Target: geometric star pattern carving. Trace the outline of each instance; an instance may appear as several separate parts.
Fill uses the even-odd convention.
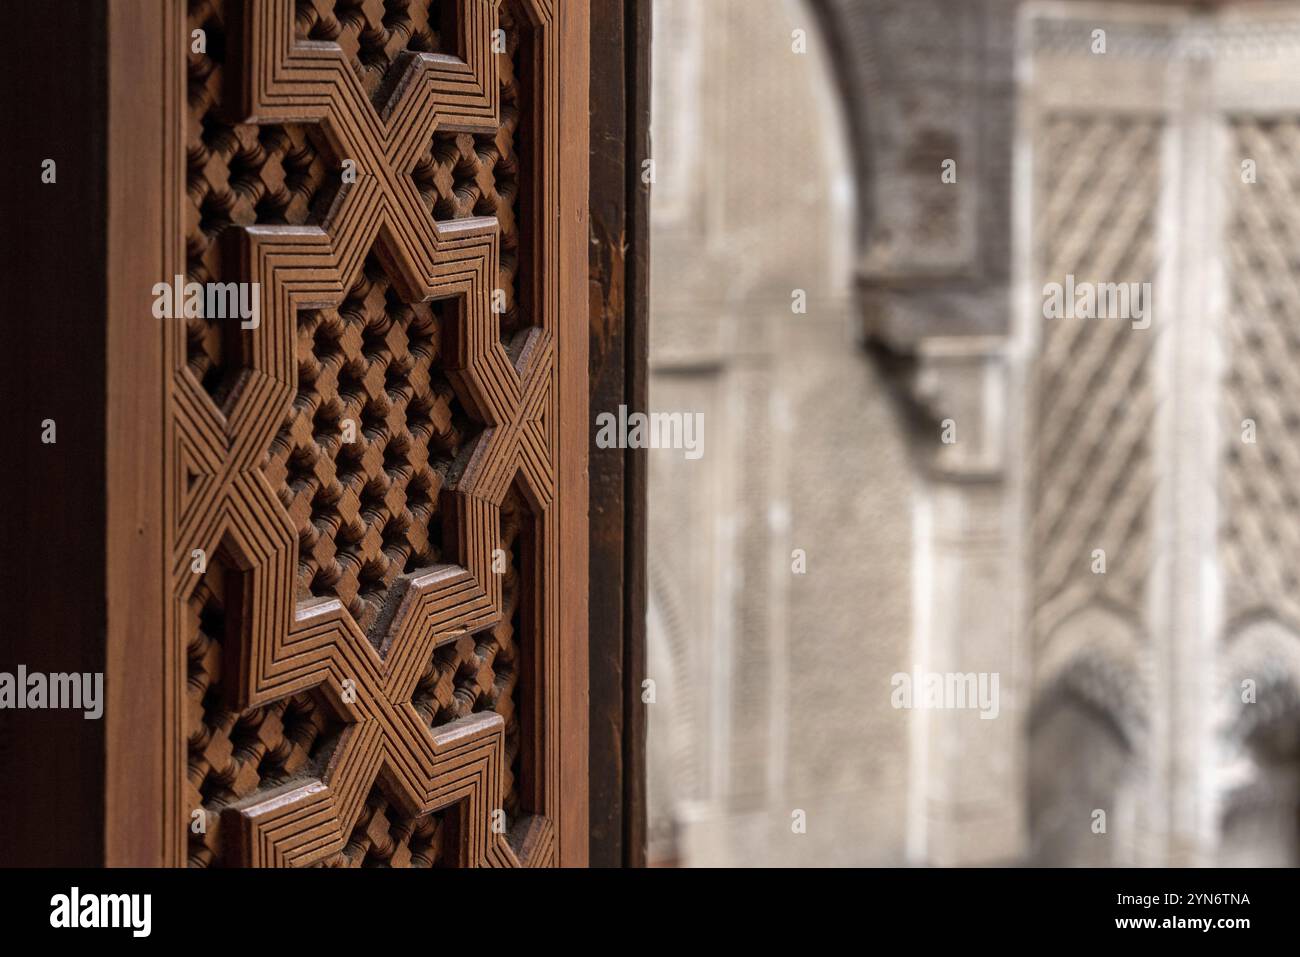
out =
[[[185,227],[192,276],[259,284],[259,326],[200,328],[172,346],[174,637],[191,662],[187,689],[201,725],[175,735],[181,776],[171,813],[192,861],[254,866],[374,864],[546,865],[555,862],[557,605],[546,571],[556,566],[554,519],[557,284],[549,267],[557,244],[557,41],[551,0],[513,0],[500,20],[512,29],[506,51],[494,46],[499,14],[494,0],[312,0],[200,0],[197,25],[221,25],[220,76],[191,57],[191,115],[205,126],[191,132],[188,192],[198,211]],[[353,415],[362,441],[344,453],[335,431]],[[192,840],[191,812],[208,808],[208,834]],[[514,203],[524,189],[533,221],[521,232]],[[513,153],[518,125],[530,127],[528,157]],[[195,548],[213,558],[208,575],[190,570]],[[518,100],[517,63],[536,102]]]

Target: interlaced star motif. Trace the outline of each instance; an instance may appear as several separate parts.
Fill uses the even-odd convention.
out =
[[[549,223],[554,199],[540,175],[527,187],[501,128],[521,120],[517,104],[502,101],[498,70],[514,70],[496,44],[498,23],[513,17],[541,86],[556,55],[551,0],[512,0],[500,18],[495,0],[225,0],[238,75],[224,80],[235,96],[233,131],[269,130],[266,137],[216,130],[222,185],[201,207],[226,218],[191,224],[192,263],[260,286],[262,323],[244,332],[197,330],[177,363],[173,438],[180,462],[175,521],[177,601],[200,617],[213,604],[201,577],[187,573],[193,548],[221,558],[225,581],[219,687],[202,668],[217,641],[191,643],[191,683],[206,673],[203,695],[220,694],[224,725],[190,736],[191,770],[223,801],[218,821],[222,862],[259,866],[377,863],[548,864],[555,860],[555,676],[557,611],[544,576],[554,564],[554,283],[544,274],[554,236],[548,225],[535,229],[525,320],[513,286],[521,275],[512,198],[529,187],[538,223]],[[554,162],[556,118],[543,95],[530,111],[538,170]],[[502,281],[510,285],[505,318],[492,309]],[[451,193],[440,190],[440,156],[450,159]],[[338,438],[346,419],[359,430],[355,448]],[[356,177],[334,176],[348,160]],[[512,237],[503,267],[502,230]]]

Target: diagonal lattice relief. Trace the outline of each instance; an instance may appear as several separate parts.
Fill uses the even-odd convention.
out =
[[[295,31],[299,40],[326,41],[338,44],[371,100],[377,102],[384,97],[402,68],[404,53],[456,54],[453,39],[456,35],[455,4],[452,0],[295,0]]]
[[[203,809],[201,827],[189,827],[188,865],[207,867],[221,860],[221,808],[259,790],[268,790],[294,780],[318,774],[337,744],[344,726],[320,694],[308,692],[242,713],[227,708],[222,689],[223,652],[230,626],[226,597],[229,571],[224,561],[214,559],[188,603],[187,694],[191,725],[187,750],[187,786],[190,807]]]
[[[500,625],[474,636],[466,636],[435,651],[417,684],[411,703],[431,729],[484,710],[493,710],[505,717],[506,772],[503,807],[507,829],[525,813],[522,804],[522,759],[519,700],[522,663],[516,638],[522,627],[521,576],[523,537],[530,517],[521,496],[514,489],[503,504],[501,548],[507,564],[504,575],[505,605]],[[345,849],[319,866],[327,867],[449,867],[459,865],[463,805],[458,804],[421,815],[405,814],[377,783],[366,800],[366,808],[354,826]]]
[[[1101,591],[1121,606],[1137,608],[1146,578],[1150,534],[1149,513],[1153,484],[1151,437],[1156,403],[1150,372],[1156,329],[1134,331],[1126,320],[1044,320],[1036,377],[1035,427],[1033,432],[1035,603],[1038,610],[1063,596]],[[1060,283],[1071,274],[1079,281],[1150,282],[1155,272],[1155,205],[1161,125],[1157,120],[1060,115],[1045,122],[1039,185],[1039,215],[1034,228],[1042,240],[1041,280]],[[1076,558],[1096,548],[1104,548],[1117,574],[1095,575]],[[1122,210],[1113,217],[1099,211]]]
[[[529,301],[532,277],[527,256],[521,256],[521,242],[526,242],[521,226],[528,214],[524,209],[525,193],[532,185],[520,156],[532,134],[528,117],[522,109],[523,92],[519,74],[524,48],[522,33],[509,4],[499,7],[499,28],[504,31],[505,47],[497,56],[500,97],[500,124],[491,135],[435,131],[411,174],[422,199],[436,221],[451,221],[474,216],[493,216],[499,222],[500,246],[497,286],[504,298],[498,305],[501,341],[514,356],[522,333],[536,323],[535,309]]]
[[[439,647],[420,677],[411,702],[430,729],[484,710],[493,710],[505,718],[504,805],[507,821],[513,821],[525,812],[521,804],[522,772],[521,709],[529,703],[533,689],[527,685],[520,643],[527,634],[525,598],[525,553],[530,550],[533,518],[522,495],[513,487],[503,502],[501,512],[500,556],[503,582],[503,612],[501,621],[493,628]]]
[[[224,561],[214,559],[188,603],[188,705],[190,716],[187,776],[190,806],[203,809],[203,828],[190,830],[188,863],[195,868],[222,864],[221,809],[263,792],[271,792],[321,775],[346,728],[324,697],[314,690],[241,713],[225,706],[221,664],[229,632],[226,599],[229,571]],[[522,496],[513,488],[503,504],[500,549],[505,564],[503,618],[495,627],[436,648],[417,683],[411,702],[421,719],[431,730],[482,711],[494,711],[505,719],[505,771],[503,808],[508,830],[524,813],[520,712],[532,695],[524,676],[519,639],[526,629],[523,590],[523,567],[532,517]],[[323,862],[321,866],[452,866],[458,859],[456,809],[442,809],[423,815],[404,814],[377,783],[343,851]]]
[[[442,562],[448,553],[441,536],[439,498],[472,448],[482,425],[471,421],[441,367],[444,314],[456,305],[449,301],[402,303],[377,258],[371,255],[362,274],[339,307],[298,312],[298,391],[263,468],[299,532],[298,600],[338,596],[364,632],[381,622],[395,580]]]
[[[316,866],[328,868],[441,868],[457,866],[460,862],[460,817],[464,812],[460,804],[418,816],[407,815],[389,801],[382,788],[375,786],[367,797],[365,809],[354,826],[345,849]]]
[[[1295,627],[1300,627],[1300,602],[1294,557],[1300,547],[1300,498],[1295,491],[1294,476],[1300,465],[1300,416],[1295,411],[1300,400],[1300,380],[1293,361],[1300,347],[1296,293],[1300,291],[1300,257],[1295,252],[1300,233],[1287,213],[1300,196],[1300,122],[1291,117],[1233,116],[1227,126],[1237,156],[1254,157],[1271,173],[1248,185],[1232,177],[1227,188],[1228,221],[1226,225],[1230,321],[1224,325],[1229,357],[1224,379],[1223,466],[1220,544],[1224,567],[1225,603],[1228,620],[1240,620],[1267,607]],[[1259,437],[1257,441],[1243,441],[1243,430],[1249,420]]]
[[[228,55],[224,0],[191,0],[190,28],[204,30],[206,50],[189,54],[187,76],[186,215],[186,280],[202,283],[225,280],[233,272],[223,237],[231,227],[320,224],[340,190],[340,173],[322,138],[311,126],[294,124],[260,126],[232,121],[222,101],[228,78],[224,68]],[[225,321],[202,317],[187,319],[186,353],[189,369],[219,407],[224,404],[242,371],[238,333]]]

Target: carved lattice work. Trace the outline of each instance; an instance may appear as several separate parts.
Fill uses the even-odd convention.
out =
[[[337,744],[343,726],[316,693],[306,693],[239,714],[224,707],[221,686],[222,643],[228,630],[224,596],[230,583],[223,563],[214,562],[189,600],[191,641],[188,650],[190,727],[188,774],[193,807],[203,807],[205,832],[190,832],[189,866],[221,864],[220,811],[244,798],[317,775]],[[516,638],[523,626],[521,593],[522,533],[529,516],[522,498],[513,489],[503,503],[499,558],[504,564],[503,619],[496,627],[437,648],[411,697],[416,711],[431,729],[487,709],[505,718],[504,809],[508,827],[521,814],[519,692],[521,663]],[[456,861],[455,825],[447,811],[405,816],[377,787],[373,789],[344,850],[321,866],[448,867]]]
[[[228,54],[225,21],[226,0],[190,0],[190,29],[203,29],[207,50],[196,54],[190,46],[187,89],[187,280],[204,283],[229,277],[231,270],[223,266],[223,234],[232,226],[263,224],[301,225],[321,222],[339,186],[338,169],[309,127],[293,124],[259,126],[234,122],[221,94],[226,80],[223,64]],[[240,368],[238,335],[219,319],[198,317],[187,319],[189,369],[220,405],[233,387]]]
[[[505,564],[503,618],[497,626],[478,635],[465,637],[436,649],[416,686],[412,699],[416,712],[433,729],[482,711],[495,711],[505,719],[505,766],[503,807],[507,827],[521,815],[519,694],[521,661],[515,638],[522,628],[521,575],[523,525],[528,519],[523,499],[513,489],[503,503],[499,558]],[[335,867],[430,867],[455,866],[459,851],[458,825],[459,807],[417,815],[406,814],[393,804],[380,787],[373,788],[344,850],[321,866]]]
[[[212,825],[190,855],[197,864],[546,864],[555,858],[556,727],[544,704],[554,700],[557,605],[538,569],[554,566],[554,292],[544,272],[522,293],[517,250],[544,264],[553,245],[555,191],[539,179],[529,199],[520,197],[522,115],[548,132],[531,141],[528,163],[556,168],[556,112],[524,96],[553,82],[556,42],[547,0],[516,0],[502,15],[508,50],[492,53],[497,6],[492,0],[461,0],[429,14],[442,33],[420,26],[429,4],[225,0],[192,4],[192,24],[220,41],[196,67],[203,106],[190,112],[192,144],[220,117],[245,117],[230,128],[266,147],[257,164],[239,151],[206,161],[194,218],[236,171],[238,201],[252,206],[189,244],[196,278],[258,283],[263,324],[246,334],[191,336],[215,347],[179,350],[174,399],[177,515],[174,536],[178,632],[191,651],[190,782],[176,818],[188,830],[190,809],[203,806]],[[426,162],[431,201],[419,193],[421,155],[441,143],[458,149],[444,175]],[[218,82],[227,27],[236,16],[242,72]],[[199,583],[187,568],[194,548],[231,559]],[[199,376],[239,387],[199,390],[180,370],[200,365]],[[358,177],[333,192],[342,156],[355,161]],[[492,311],[493,291],[505,283],[509,297],[505,321]],[[532,202],[544,210],[525,237],[518,224]],[[280,190],[266,169],[299,162]],[[507,812],[506,834],[490,826],[496,810]],[[465,56],[425,55],[435,45]],[[516,80],[525,60],[532,78]]]
[[[522,662],[518,639],[525,637],[523,561],[525,529],[530,520],[526,504],[513,488],[501,505],[501,537],[495,553],[503,580],[503,619],[491,629],[474,636],[467,636],[436,650],[420,678],[412,699],[415,709],[432,728],[483,710],[493,710],[505,719],[504,800],[502,806],[509,822],[521,814],[520,773],[521,747],[520,712],[522,705]]]
[[[1227,244],[1230,315],[1225,325],[1229,359],[1223,394],[1225,412],[1221,552],[1224,564],[1225,611],[1229,620],[1267,608],[1300,630],[1300,591],[1295,560],[1300,551],[1300,499],[1295,486],[1300,467],[1300,382],[1296,366],[1300,340],[1300,229],[1284,211],[1294,208],[1300,189],[1300,119],[1250,116],[1233,118],[1228,127],[1233,141],[1230,155],[1254,158],[1260,171],[1257,182],[1245,184],[1235,177],[1229,189]],[[1254,421],[1255,442],[1243,442],[1243,420]]]
[[[401,303],[377,258],[371,257],[341,306],[298,313],[298,393],[264,466],[299,533],[298,598],[338,596],[364,631],[372,630],[398,577],[437,564],[444,555],[437,502],[457,458],[480,428],[470,421],[440,366],[445,310],[455,308],[450,302]]]
[[[190,806],[203,809],[203,831],[189,830],[189,865],[201,867],[220,863],[221,809],[257,792],[270,790],[294,779],[318,773],[337,743],[343,726],[316,693],[308,692],[241,713],[226,708],[221,687],[223,651],[228,625],[225,595],[229,577],[223,563],[213,561],[188,604],[187,626],[191,639],[187,650],[189,727],[187,780]]]
[[[1157,328],[1137,329],[1125,318],[1044,318],[1037,374],[1032,462],[1035,482],[1032,531],[1035,607],[1040,614],[1056,599],[1075,607],[1089,596],[1103,596],[1137,613],[1148,572],[1153,474],[1151,442],[1155,403],[1149,366]],[[1065,283],[1068,274],[1081,283],[1155,282],[1155,204],[1158,194],[1160,123],[1155,120],[1069,114],[1046,119],[1040,129],[1035,233],[1041,254],[1041,282]],[[1107,574],[1093,574],[1092,557],[1095,549],[1106,551]]]
[[[446,43],[454,34],[451,18],[455,4],[447,0],[295,0],[296,35],[301,39],[335,42],[339,45],[368,96],[378,102],[389,90],[402,62],[402,55],[409,53],[455,53]]]
[[[500,224],[501,246],[497,287],[504,293],[504,301],[493,306],[500,314],[502,343],[510,344],[520,330],[533,324],[528,315],[522,285],[527,279],[526,259],[521,263],[521,161],[518,142],[526,135],[525,118],[521,113],[521,87],[517,71],[524,45],[509,5],[500,7],[500,27],[505,33],[505,48],[497,57],[500,91],[500,124],[492,134],[436,132],[411,173],[423,200],[436,220],[449,221],[474,216],[495,216]]]
[[[407,815],[391,804],[380,788],[374,788],[367,799],[365,809],[355,824],[346,846],[339,854],[318,866],[325,867],[363,867],[422,868],[455,866],[458,862],[459,838],[457,827],[458,808],[450,808],[416,816]]]

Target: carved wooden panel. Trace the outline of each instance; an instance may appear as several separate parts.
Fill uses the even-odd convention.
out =
[[[167,511],[170,554],[173,724],[168,730],[166,845],[170,859],[191,865],[406,866],[556,864],[559,781],[558,395],[560,34],[555,0],[191,0],[175,37],[188,54],[175,238],[189,282],[258,284],[258,321],[189,317],[169,332]]]

